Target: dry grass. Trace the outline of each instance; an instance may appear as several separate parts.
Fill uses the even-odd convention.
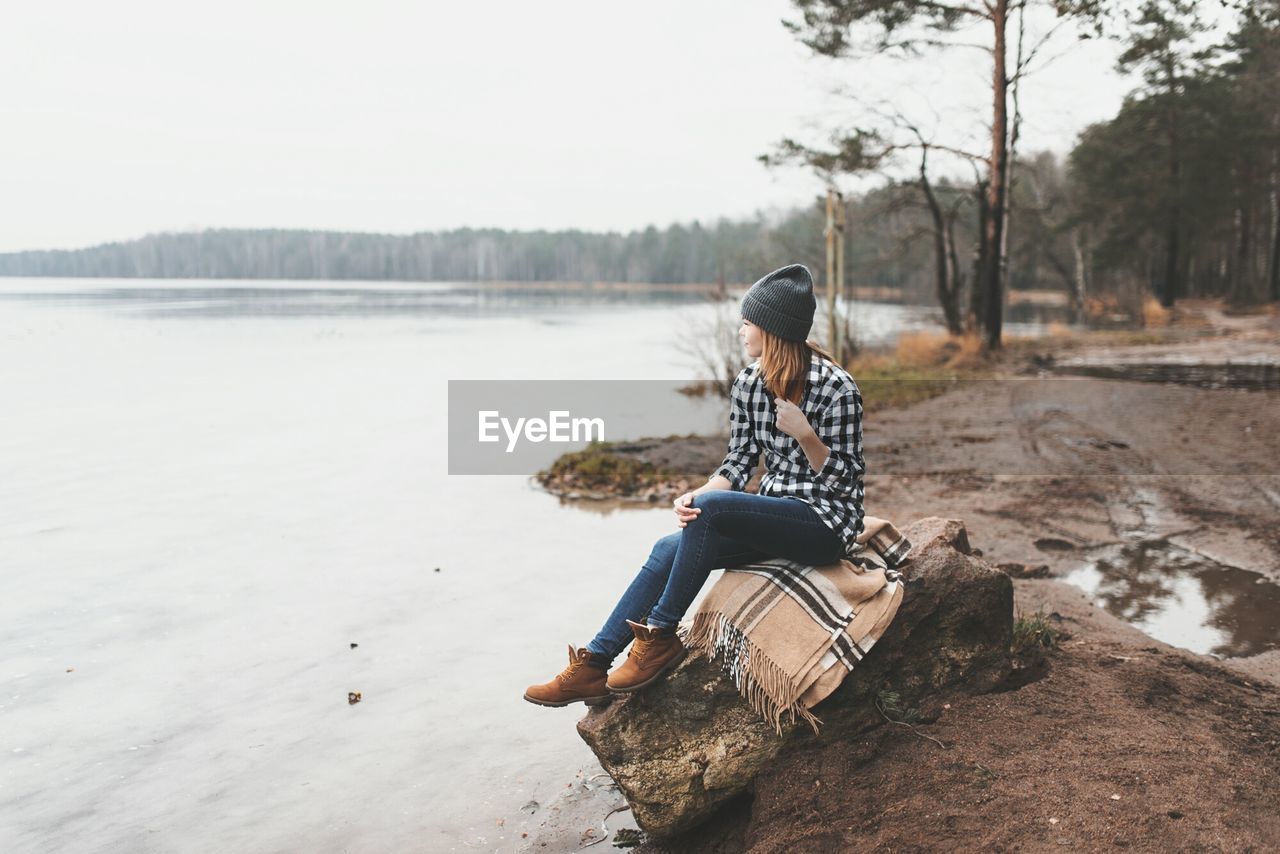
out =
[[[1177,318],[1177,314],[1162,306],[1157,298],[1149,293],[1135,293],[1130,290],[1122,294],[1113,293],[1098,295],[1091,295],[1085,299],[1085,313],[1087,322],[1091,325],[1098,326],[1113,325],[1126,319],[1128,324],[1145,328],[1160,328],[1170,326]]]
[[[1142,309],[1143,325],[1148,328],[1155,327],[1163,327],[1169,324],[1171,317],[1171,312],[1161,305],[1159,301],[1152,296],[1149,295],[1144,299]]]
[[[1166,336],[1156,332],[1141,330],[1121,330],[1098,335],[1097,340],[1116,346],[1141,346],[1162,344],[1168,342]]]
[[[1085,298],[1084,311],[1086,318],[1089,322],[1095,322],[1107,316],[1120,311],[1119,299],[1114,295],[1109,294],[1100,296],[1090,295]]]
[[[1051,321],[1047,328],[1047,337],[1058,339],[1070,338],[1076,334],[1074,330],[1069,325],[1059,321]]]
[[[863,354],[847,366],[863,393],[864,407],[869,411],[907,406],[943,393],[953,386],[957,380],[988,375],[993,368],[982,348],[980,337],[974,335],[954,336],[938,331],[918,331],[902,334],[893,353]]]
[[[894,356],[900,364],[918,368],[946,368],[954,370],[969,370],[985,366],[987,360],[983,352],[981,339],[975,334],[954,336],[938,331],[917,331],[900,334]]]

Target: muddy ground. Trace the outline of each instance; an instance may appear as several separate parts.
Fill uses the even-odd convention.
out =
[[[1017,691],[959,700],[938,720],[919,729],[946,744],[946,750],[899,727],[882,726],[857,742],[834,745],[791,758],[760,778],[751,796],[681,844],[640,848],[646,851],[795,851],[983,849],[1280,850],[1280,598],[1280,391],[1204,387],[1212,383],[1177,384],[1072,376],[1063,365],[1280,363],[1280,316],[1232,317],[1206,306],[1198,318],[1204,332],[1135,348],[1046,341],[1005,359],[995,379],[959,381],[955,389],[906,409],[876,412],[865,421],[866,513],[903,523],[931,515],[963,519],[975,548],[1016,575],[1015,588],[1020,612],[1047,611],[1066,632],[1046,677]],[[1199,654],[1166,644],[1134,628],[1180,594],[1166,581],[1178,572],[1201,582],[1211,613],[1164,617],[1215,623]],[[727,441],[721,436],[661,450],[708,474],[720,462]],[[1116,570],[1100,593],[1073,585],[1084,565]]]
[[[756,779],[754,792],[691,836],[672,846],[648,845],[636,850],[650,853],[795,852],[982,850],[1274,851],[1280,848],[1280,815],[1275,806],[1280,784],[1280,692],[1270,683],[1248,680],[1215,662],[1156,643],[1094,608],[1075,590],[1055,581],[1019,582],[1018,603],[1023,609],[1054,600],[1067,632],[1045,678],[1015,691],[954,700],[937,721],[917,728],[946,747],[886,724],[856,740],[817,748],[790,757]]]

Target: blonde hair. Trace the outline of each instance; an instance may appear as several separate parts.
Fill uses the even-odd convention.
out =
[[[834,364],[838,364],[832,355],[812,339],[801,342],[784,339],[762,329],[762,350],[760,360],[760,375],[771,396],[788,400],[798,406],[803,399],[805,383],[807,379],[812,354],[816,353]]]

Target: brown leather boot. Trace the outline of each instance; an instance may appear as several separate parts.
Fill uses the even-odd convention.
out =
[[[610,701],[611,695],[606,685],[607,670],[591,651],[584,647],[576,650],[572,644],[568,644],[569,665],[549,682],[529,686],[524,693],[524,699],[535,704],[558,707],[581,701],[590,707]]]
[[[676,635],[675,628],[651,628],[644,624],[627,620],[633,631],[635,638],[625,662],[607,677],[606,683],[609,690],[617,692],[629,692],[638,690],[654,682],[665,672],[675,667],[686,655],[687,649]]]

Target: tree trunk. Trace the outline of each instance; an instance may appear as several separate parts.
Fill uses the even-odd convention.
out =
[[[1180,289],[1178,285],[1179,261],[1179,239],[1181,227],[1180,194],[1180,179],[1181,167],[1179,126],[1176,103],[1177,86],[1175,71],[1171,59],[1166,66],[1171,106],[1167,118],[1167,128],[1170,153],[1169,172],[1169,200],[1164,277],[1159,294],[1162,306],[1169,308],[1173,306]]]
[[[1015,200],[1013,187],[1021,120],[1020,105],[1020,87],[1023,58],[1023,40],[1025,25],[1025,2],[1018,9],[1019,20],[1014,81],[1009,91],[1012,102],[1012,116],[1007,119],[1008,130],[1006,147],[1004,155],[1004,202],[1000,227],[1000,250],[998,256],[1000,267],[998,272],[1000,316],[1002,320],[1004,304],[1004,291],[1014,280],[1012,258],[1009,248],[1009,241],[1013,207]],[[1007,33],[1007,23],[1004,29]]]
[[[1234,264],[1235,270],[1232,278],[1230,302],[1240,305],[1252,303],[1252,278],[1250,274],[1251,247],[1250,238],[1252,230],[1251,214],[1247,200],[1242,202],[1237,208],[1235,218],[1237,235],[1236,256]]]
[[[952,299],[957,315],[957,324],[960,332],[964,332],[964,323],[961,314],[960,304],[965,282],[965,275],[961,272],[955,235],[955,224],[959,207],[954,206],[948,213],[946,224],[946,243],[953,277],[952,294]]]
[[[1177,285],[1179,246],[1180,216],[1176,203],[1170,207],[1166,247],[1166,255],[1164,269],[1164,279],[1160,293],[1160,299],[1162,306],[1168,308],[1173,306],[1180,290]]]
[[[988,204],[987,181],[981,181],[975,187],[976,207],[978,218],[978,227],[977,256],[974,260],[969,297],[969,310],[970,328],[976,333],[981,334],[985,328],[986,307],[986,290],[988,254],[988,244],[986,236],[986,226],[990,216]]]
[[[1272,159],[1269,202],[1271,217],[1270,249],[1268,267],[1268,298],[1272,301],[1280,300],[1280,147],[1272,151]]]
[[[843,296],[846,288],[845,263],[845,201],[841,193],[836,193],[837,201],[835,212],[836,247],[835,252],[835,293]],[[841,365],[846,364],[846,344],[850,337],[850,319],[852,312],[847,301],[844,308],[842,323],[843,328],[833,354]],[[833,306],[836,301],[833,296]]]
[[[991,6],[994,34],[992,142],[987,193],[987,207],[983,241],[986,250],[982,273],[983,281],[974,283],[984,291],[982,320],[984,344],[990,351],[1001,347],[1003,310],[1003,235],[1005,219],[1008,131],[1008,79],[1006,65],[1006,36],[1008,17],[1008,0],[994,0]]]
[[[1086,318],[1087,272],[1085,257],[1078,228],[1073,228],[1071,233],[1074,262],[1074,268],[1071,280],[1071,288],[1076,323],[1083,323]]]
[[[920,168],[920,183],[933,223],[936,288],[938,300],[943,311],[948,333],[960,336],[962,328],[955,284],[955,271],[952,267],[952,254],[949,250],[946,218],[927,177],[927,146],[922,149]]]
[[[826,205],[826,226],[825,230],[826,248],[826,278],[828,302],[828,326],[827,345],[833,351],[837,349],[837,334],[836,299],[837,285],[835,278],[835,189],[829,188],[827,192]]]

